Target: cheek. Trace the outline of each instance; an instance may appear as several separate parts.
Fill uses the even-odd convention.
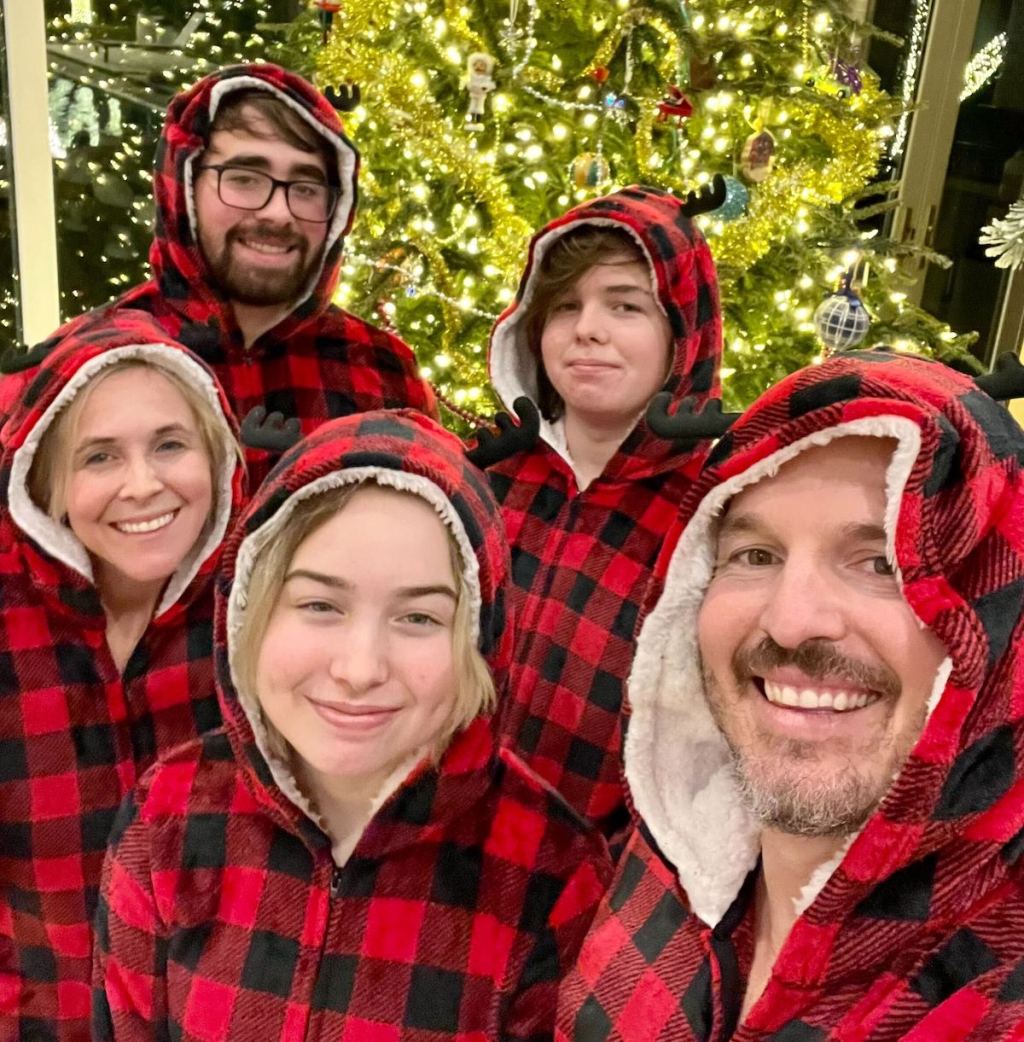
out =
[[[712,585],[708,589],[697,617],[698,646],[704,665],[717,673],[728,666],[735,651],[750,634],[752,626],[752,608],[747,599]]]
[[[175,468],[167,477],[167,484],[174,489],[190,504],[200,509],[205,513],[209,513],[213,503],[213,482],[209,462],[203,457],[184,462],[179,468]]]
[[[77,474],[72,477],[67,489],[66,512],[72,528],[78,523],[96,522],[113,495],[110,481],[94,475]]]
[[[415,646],[403,648],[401,652],[401,670],[421,709],[432,714],[446,715],[455,699],[455,672],[450,635],[446,633],[431,641],[429,647]]]

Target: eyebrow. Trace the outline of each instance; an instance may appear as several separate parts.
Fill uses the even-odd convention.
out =
[[[266,172],[270,171],[271,163],[267,157],[258,153],[241,153],[224,159],[223,165],[251,168]],[[325,183],[327,179],[324,172],[317,165],[300,163],[292,165],[289,169],[289,178],[305,178]]]
[[[84,450],[102,446],[116,445],[119,439],[112,437],[100,437],[88,438],[80,444],[73,450],[77,453]],[[175,423],[159,427],[151,436],[155,439],[172,434],[182,434],[187,435],[193,433],[190,429],[181,424]]]
[[[294,569],[287,573],[284,582],[288,582],[294,579],[305,579],[335,589],[346,591],[351,591],[355,589],[354,584],[341,577],[304,569]],[[395,591],[397,599],[411,599],[435,595],[444,595],[456,602],[457,596],[453,588],[446,584],[403,587]]]
[[[721,521],[717,538],[765,533],[770,527],[755,514],[740,514],[735,516],[728,515]],[[883,526],[869,522],[850,522],[840,529],[840,536],[846,540],[887,542],[887,534]]]

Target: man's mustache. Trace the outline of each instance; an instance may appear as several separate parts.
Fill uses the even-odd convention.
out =
[[[227,238],[229,242],[234,242],[240,239],[256,239],[271,245],[286,247],[294,247],[304,251],[305,242],[302,238],[287,230],[268,224],[257,223],[252,225],[237,226],[228,231]]]
[[[794,649],[785,648],[767,636],[753,647],[737,649],[732,658],[733,674],[741,680],[749,680],[755,676],[761,676],[774,669],[792,667],[817,680],[845,680],[859,687],[894,697],[899,694],[902,686],[898,675],[885,664],[868,664],[842,654],[831,641],[818,638],[806,641]]]

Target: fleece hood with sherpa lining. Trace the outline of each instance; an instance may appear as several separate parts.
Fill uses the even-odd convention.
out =
[[[52,519],[30,496],[28,482],[31,466],[45,432],[85,386],[106,367],[125,360],[148,359],[179,376],[186,383],[199,390],[220,422],[224,463],[220,473],[214,476],[214,500],[212,513],[195,546],[167,583],[154,615],[158,619],[173,608],[186,604],[209,579],[234,510],[240,506],[244,476],[238,455],[234,420],[221,388],[207,367],[187,350],[169,340],[148,314],[126,310],[81,326],[45,359],[22,397],[20,406],[4,429],[0,476],[6,519],[12,527],[12,539],[33,547],[26,560],[39,560],[34,551],[42,551],[49,563],[38,568],[36,578],[41,589],[54,584],[63,591],[59,598],[66,601],[71,588],[93,586],[93,566],[89,554],[68,526]]]
[[[463,579],[471,601],[473,637],[491,670],[501,698],[510,658],[511,626],[507,614],[508,551],[497,508],[484,477],[466,460],[461,442],[425,416],[408,409],[364,414],[325,424],[284,456],[253,500],[228,545],[219,579],[216,635],[222,713],[239,763],[248,764],[253,785],[276,811],[296,824],[295,811],[314,821],[319,821],[290,766],[273,753],[259,707],[238,695],[230,665],[235,653],[233,643],[246,609],[246,590],[255,560],[287,522],[297,504],[308,497],[348,484],[370,482],[416,495],[431,505],[455,540],[463,566]],[[445,761],[460,764],[456,773],[472,764],[477,771],[492,751],[489,722],[479,718],[454,740],[455,751]],[[377,807],[413,772],[428,765],[425,753],[401,767],[378,797]],[[344,850],[337,859],[343,862],[351,849]]]
[[[1008,413],[963,376],[938,363],[879,350],[843,354],[792,375],[762,396],[718,443],[687,500],[657,568],[628,686],[631,711],[625,746],[625,769],[637,822],[612,889],[564,991],[563,1027],[588,1017],[595,1002],[611,1020],[637,997],[640,980],[629,968],[642,951],[650,963],[649,979],[683,997],[660,1031],[575,1034],[577,1040],[797,1039],[802,1040],[989,1040],[1002,1037],[1023,994],[1013,971],[1024,957],[1024,900],[1019,859],[1024,842],[1024,660],[1021,655],[1024,605],[1024,435]],[[898,443],[887,471],[885,528],[904,597],[922,627],[929,627],[948,651],[935,682],[923,732],[874,813],[834,860],[817,871],[799,899],[796,921],[775,959],[770,981],[740,1027],[736,1027],[743,987],[734,938],[749,915],[750,873],[758,859],[758,829],[739,797],[724,740],[711,719],[701,681],[696,620],[714,565],[713,525],[731,497],[809,447],[847,436],[885,437]],[[659,932],[654,952],[644,946],[652,930]]]
[[[493,386],[507,409],[522,394],[537,402],[539,345],[529,345],[522,319],[533,293],[543,257],[564,234],[584,226],[605,227],[626,232],[641,250],[648,266],[658,305],[668,319],[672,335],[672,366],[664,389],[671,391],[674,404],[690,396],[701,406],[710,398],[719,396],[719,371],[721,356],[721,320],[716,272],[708,245],[694,221],[683,213],[683,201],[658,189],[634,186],[579,205],[542,228],[531,240],[527,262],[515,300],[499,318],[490,336],[489,367]],[[676,447],[653,434],[642,417],[603,472],[607,478],[639,479],[679,465],[683,456]],[[561,427],[542,420],[540,437],[562,457],[568,459]]]
[[[283,101],[327,142],[338,158],[333,180],[339,188],[339,199],[327,232],[321,264],[302,291],[291,313],[274,330],[275,338],[287,337],[299,325],[325,311],[338,285],[343,242],[355,215],[359,158],[356,148],[345,135],[338,114],[328,101],[305,80],[270,63],[229,67],[206,77],[171,101],[157,154],[154,186],[157,216],[155,235],[149,257],[155,279],[169,300],[189,301],[190,318],[196,321],[198,309],[216,317],[224,329],[234,327],[232,309],[213,279],[199,245],[194,198],[198,164],[207,145],[218,109],[237,90],[260,90]]]

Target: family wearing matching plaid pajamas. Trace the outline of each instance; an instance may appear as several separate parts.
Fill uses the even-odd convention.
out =
[[[93,1023],[96,1042],[249,1042],[327,1039],[351,1042],[536,1041],[552,1036],[557,984],[572,962],[611,870],[604,839],[494,738],[486,706],[505,695],[513,635],[507,548],[499,511],[484,476],[466,461],[460,441],[419,412],[364,413],[328,423],[284,455],[226,543],[216,591],[215,648],[223,726],[161,759],[124,805],[115,825],[99,903]]]
[[[0,1038],[7,1042],[88,1042],[92,925],[108,834],[122,799],[161,753],[219,723],[213,694],[212,576],[228,524],[241,499],[241,467],[226,403],[211,372],[141,313],[125,310],[98,325],[86,321],[38,367],[5,431],[0,460],[0,901]],[[149,465],[133,481],[146,484],[147,506],[101,499],[102,515],[69,485],[101,486],[123,458],[123,441],[79,447],[79,436],[89,431],[122,436],[124,423],[141,428]],[[108,606],[155,582],[149,609],[127,644],[107,641],[114,614]],[[152,470],[177,469],[184,458],[203,494],[152,488]],[[152,431],[170,392],[173,423],[197,409],[208,419],[206,434],[179,426]],[[134,402],[111,429],[112,414],[99,398],[131,389]],[[190,388],[195,408],[171,384]]]

